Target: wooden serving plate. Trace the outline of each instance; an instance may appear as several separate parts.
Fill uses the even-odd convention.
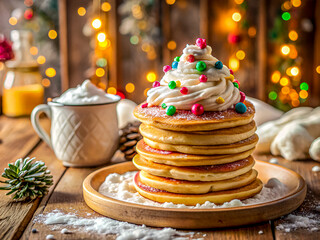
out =
[[[263,203],[247,206],[229,208],[211,209],[187,209],[165,208],[155,207],[126,202],[107,197],[98,192],[99,186],[104,182],[107,175],[113,173],[123,174],[128,171],[132,171],[137,170],[131,162],[122,163],[103,168],[94,172],[87,176],[83,183],[83,193],[86,204],[95,211],[105,216],[115,219],[132,223],[156,227],[168,227],[184,229],[194,229],[213,228],[228,227],[252,224],[274,219],[287,214],[298,208],[303,201],[306,195],[306,186],[305,182],[301,176],[293,171],[278,165],[256,160],[255,168],[259,173],[259,178],[265,183],[271,178],[277,178],[288,187],[288,191],[286,195],[279,199]]]

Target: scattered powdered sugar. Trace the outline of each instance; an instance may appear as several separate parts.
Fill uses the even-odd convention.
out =
[[[313,172],[320,172],[320,167],[318,166],[314,166],[312,169]]]
[[[308,214],[307,216],[303,216],[299,215],[290,214],[283,219],[287,222],[278,225],[276,228],[278,230],[282,230],[286,232],[291,232],[292,230],[296,230],[300,228],[308,229],[311,231],[318,231],[320,226],[320,218],[318,214]]]
[[[276,158],[271,158],[269,161],[269,162],[274,164],[278,164],[278,159]]]
[[[147,227],[144,225],[141,226],[125,222],[117,221],[106,217],[90,218],[84,218],[80,217],[73,213],[64,214],[58,210],[55,210],[47,214],[41,214],[37,216],[36,221],[45,223],[47,225],[53,225],[60,224],[64,227],[68,226],[69,227],[76,229],[80,231],[92,232],[105,235],[110,234],[117,234],[117,240],[128,240],[139,239],[146,240],[150,239],[159,240],[167,240],[171,239],[180,240],[185,240],[189,239],[196,234],[193,232],[183,232],[170,228],[156,229]],[[70,232],[69,230],[66,231]]]
[[[183,204],[175,204],[170,202],[162,203],[155,202],[145,198],[140,195],[134,188],[132,179],[136,172],[127,172],[123,174],[112,173],[108,175],[105,180],[99,188],[99,192],[104,195],[109,197],[128,202],[144,205],[167,208],[182,208],[201,209],[222,208],[226,208],[243,206],[256,204],[271,201],[282,197],[287,191],[287,187],[277,179],[273,178],[269,180],[267,184],[263,188],[260,193],[251,198],[241,201],[237,199],[227,202],[222,205],[217,205],[213,203],[208,201],[202,204],[198,204],[195,206],[187,206]]]
[[[48,235],[47,234],[46,239],[49,240],[54,240],[55,239],[54,235],[50,235],[52,234]]]
[[[260,235],[264,234],[265,233],[261,230],[257,233]]]

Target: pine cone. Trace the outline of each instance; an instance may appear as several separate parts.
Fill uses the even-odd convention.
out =
[[[120,131],[120,151],[124,153],[125,157],[126,160],[131,161],[135,154],[136,154],[135,147],[138,141],[142,139],[142,137],[139,131],[140,122],[136,121],[128,123],[124,128],[123,127]]]
[[[48,189],[53,183],[51,172],[47,168],[45,164],[41,161],[31,162],[36,158],[30,158],[28,157],[23,160],[19,159],[13,164],[8,164],[9,168],[5,168],[4,172],[2,175],[2,177],[9,179],[5,181],[0,181],[1,183],[5,183],[8,185],[4,187],[0,187],[0,190],[10,190],[6,195],[14,194],[12,196],[13,200],[22,201],[28,199],[32,200],[38,197],[41,197],[48,193]]]

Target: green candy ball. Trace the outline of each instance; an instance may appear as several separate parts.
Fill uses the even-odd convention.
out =
[[[163,109],[167,108],[167,105],[164,103],[163,102],[161,106]]]
[[[174,81],[170,81],[168,85],[170,89],[172,89],[176,88],[176,82]]]
[[[205,70],[206,70],[207,67],[205,62],[202,61],[198,61],[200,62],[197,62],[196,67],[197,70],[201,72]]]
[[[176,107],[175,107],[171,105],[171,106],[168,107],[166,113],[166,114],[170,116],[174,115],[176,111]]]
[[[239,89],[239,84],[237,82],[233,82],[233,85],[237,88]]]
[[[174,58],[174,62],[175,61],[179,62],[180,60],[180,56],[178,56]]]

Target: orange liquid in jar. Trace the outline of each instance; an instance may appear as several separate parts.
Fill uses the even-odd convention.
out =
[[[44,94],[44,90],[42,84],[33,84],[29,85],[13,87],[9,89],[3,88],[2,110],[4,115],[11,117],[25,116],[30,115],[34,107],[38,105],[43,103]]]

